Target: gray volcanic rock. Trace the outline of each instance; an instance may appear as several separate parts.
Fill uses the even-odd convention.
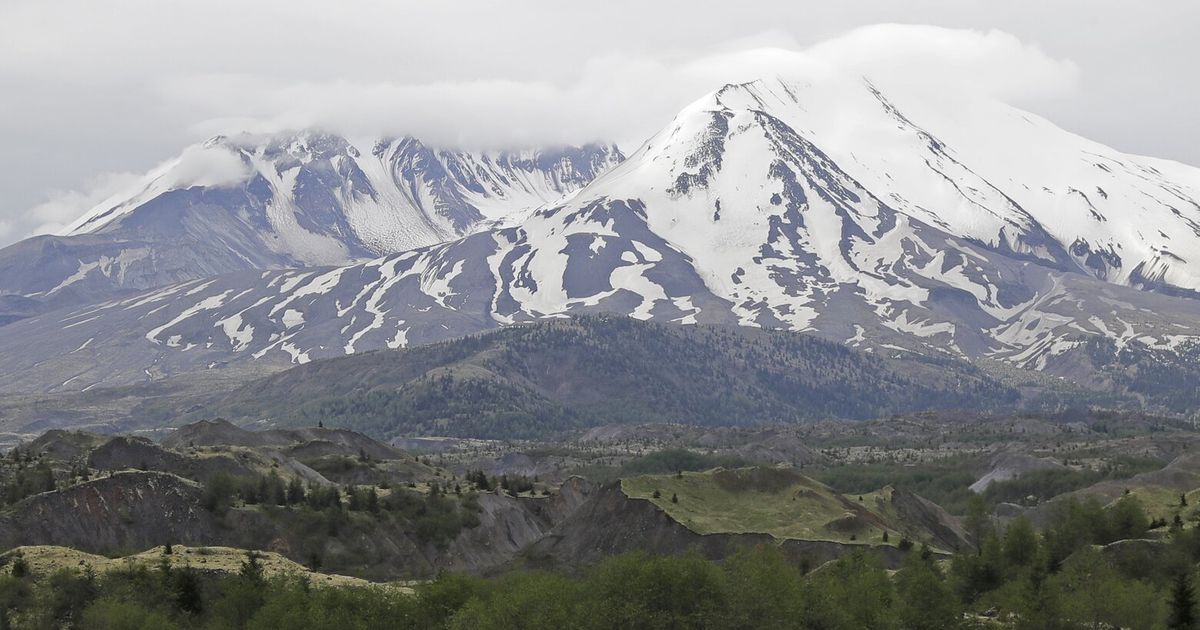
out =
[[[36,457],[45,457],[51,461],[68,462],[74,462],[85,458],[89,453],[110,439],[104,436],[82,431],[50,430],[39,436],[23,447]]]
[[[1039,470],[1051,470],[1064,468],[1063,464],[1048,458],[1039,458],[1021,453],[1003,452],[993,457],[989,465],[989,470],[969,487],[972,492],[980,493],[984,491],[994,482],[1005,481],[1018,477],[1023,473]]]
[[[217,537],[219,529],[213,516],[199,506],[200,485],[170,474],[157,472],[119,472],[62,490],[32,496],[14,506],[0,518],[0,549],[22,545],[62,545],[93,552],[118,549],[144,549],[169,543],[212,544]]]
[[[890,507],[905,522],[918,524],[931,535],[933,540],[942,548],[953,550],[969,549],[969,543],[967,535],[958,521],[938,505],[910,491],[899,489],[892,489]]]
[[[176,449],[192,447],[217,446],[233,446],[256,447],[269,445],[282,446],[288,442],[275,442],[261,432],[249,431],[223,419],[214,420],[203,420],[180,426],[163,438],[162,443],[164,447]]]
[[[101,471],[150,470],[169,473],[192,480],[203,482],[221,474],[246,477],[256,474],[252,468],[226,455],[217,455],[200,458],[187,457],[174,451],[166,449],[145,438],[117,436],[110,439],[90,452],[86,460],[90,467]]]

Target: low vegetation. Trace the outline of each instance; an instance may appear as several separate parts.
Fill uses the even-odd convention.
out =
[[[13,560],[0,580],[0,624],[7,628],[87,627],[96,629],[273,628],[408,628],[456,630],[594,628],[821,629],[825,630],[1015,628],[1190,628],[1196,619],[1195,562],[1200,559],[1200,530],[1179,528],[1171,532],[1169,562],[1113,563],[1104,550],[1091,544],[1094,524],[1081,518],[1090,508],[1075,506],[1041,536],[1024,520],[1015,521],[1005,532],[986,532],[979,549],[966,551],[944,564],[922,548],[909,551],[899,571],[891,574],[870,556],[857,551],[805,575],[772,545],[745,548],[719,565],[695,555],[658,557],[635,554],[614,557],[579,573],[521,572],[487,580],[448,574],[416,587],[412,595],[391,587],[327,586],[302,576],[268,576],[258,555],[249,553],[235,573],[210,574],[164,562],[156,567],[139,566],[98,573],[86,566],[37,575]],[[1123,517],[1101,515],[1108,528]]]
[[[956,456],[933,461],[914,463],[859,463],[828,467],[811,471],[811,476],[843,494],[860,494],[888,485],[904,488],[932,501],[953,514],[964,515],[969,501],[976,495],[969,489],[979,476],[975,460],[967,456]],[[1137,474],[1161,468],[1162,464],[1153,460],[1128,457],[1114,457],[1098,468],[1078,467],[1027,471],[1014,478],[991,483],[981,494],[989,508],[1002,503],[1036,503],[1104,481],[1127,479]]]
[[[716,468],[733,468],[744,467],[752,463],[745,459],[734,455],[714,455],[681,448],[671,448],[651,452],[644,455],[633,457],[619,464],[608,465],[592,464],[582,466],[572,472],[591,480],[601,482],[613,481],[641,475],[704,471]]]
[[[268,509],[288,508],[286,517],[307,523],[313,529],[334,537],[353,515],[387,523],[412,533],[419,542],[445,546],[463,530],[479,525],[477,497],[474,486],[445,488],[435,482],[428,485],[425,492],[405,487],[391,487],[381,490],[374,486],[335,486],[307,485],[297,477],[285,482],[281,476],[273,472],[253,478],[239,478],[219,474],[205,484],[200,504],[206,509],[220,515],[235,506],[258,506]]]
[[[887,463],[870,463],[835,466],[811,471],[809,475],[840,493],[852,495],[866,493],[888,485],[904,488],[936,503],[952,513],[962,514],[972,494],[968,487],[976,480],[977,475],[971,472],[971,461],[964,456],[917,464]]]
[[[891,491],[887,490],[855,496],[842,496],[824,485],[791,469],[763,467],[753,467],[632,477],[622,480],[621,487],[626,495],[651,501],[678,522],[698,533],[766,533],[778,539],[823,540],[844,543],[898,544],[902,541],[933,542],[922,523],[906,522],[890,509]]]
[[[1010,426],[978,425],[1011,434],[1033,457],[1053,457],[1064,467],[1025,471],[976,495],[967,491],[988,455],[942,442],[920,451],[920,436],[940,435],[939,425],[896,421],[880,430],[881,442],[909,430],[913,446],[820,448],[821,458],[802,467],[751,465],[741,459],[748,452],[775,453],[813,441],[749,428],[689,432],[656,426],[646,433],[600,430],[591,438],[534,449],[528,444],[460,440],[431,455],[378,459],[364,448],[313,441],[303,462],[249,448],[187,447],[178,456],[208,460],[218,454],[239,465],[187,480],[162,474],[197,509],[173,510],[209,528],[204,538],[141,552],[126,545],[79,545],[108,558],[61,547],[24,548],[0,556],[0,628],[610,628],[1135,628],[1194,628],[1196,568],[1200,562],[1200,461],[1176,429],[1164,433],[1155,422],[1131,435],[1016,420]],[[647,547],[666,550],[652,540],[663,531],[769,534],[782,542],[727,551],[765,536],[721,537],[734,542],[717,552],[702,546],[684,556],[539,555],[541,543],[572,544],[549,525],[486,563],[453,562],[495,549],[502,536],[521,535],[507,515],[575,524],[583,511],[551,517],[577,496],[596,497],[595,507],[617,494],[575,481],[558,497],[552,493],[561,480],[579,471],[622,479],[622,506],[645,518]],[[0,460],[0,486],[9,505],[0,511],[0,522],[56,498],[27,496],[54,489],[68,498],[90,476],[89,488],[148,478],[140,473],[87,468],[91,457],[43,441]],[[460,534],[481,524],[481,500],[499,525],[493,530]],[[822,566],[804,555],[814,547],[843,557]],[[435,578],[421,585],[372,584],[365,579]],[[868,424],[816,427],[839,438]],[[963,516],[954,520],[916,495],[931,497]],[[449,566],[489,578],[438,573]],[[752,452],[741,447],[750,440],[772,448]],[[992,520],[995,513],[1035,519]],[[594,528],[615,525],[596,514]],[[250,555],[238,547],[276,550]]]
[[[1001,503],[1025,503],[1031,499],[1037,503],[1057,496],[1083,489],[1103,481],[1127,479],[1139,473],[1155,470],[1162,466],[1157,461],[1121,457],[1098,469],[1090,468],[1066,468],[1028,471],[1015,478],[992,483],[981,493],[989,506]]]

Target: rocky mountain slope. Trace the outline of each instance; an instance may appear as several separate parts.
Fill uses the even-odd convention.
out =
[[[350,263],[441,242],[521,215],[578,190],[623,157],[616,147],[599,145],[518,151],[469,152],[438,149],[409,136],[356,145],[342,137],[314,131],[268,136],[219,137],[188,149],[135,184],[91,209],[59,235],[33,237],[0,251],[0,318],[15,319],[35,311],[91,302],[146,289],[246,269],[269,269]]]
[[[865,350],[993,360],[1066,377],[1094,388],[1133,388],[1111,372],[1146,371],[1165,358],[1200,354],[1200,310],[1189,296],[1200,286],[1193,252],[1200,251],[1199,171],[1177,164],[1129,156],[1067,133],[1036,117],[996,103],[935,102],[884,93],[861,80],[798,85],[772,80],[724,87],[696,102],[621,164],[608,170],[566,201],[545,206],[517,223],[352,266],[236,274],[200,280],[71,312],[58,312],[0,328],[0,351],[15,358],[0,369],[7,389],[69,390],[136,382],[199,369],[256,361],[271,365],[429,343],[513,323],[566,314],[606,312],[665,322],[734,324],[809,332]],[[1117,365],[1096,354],[1095,339],[1133,357]]]

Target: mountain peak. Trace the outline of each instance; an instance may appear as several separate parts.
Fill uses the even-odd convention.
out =
[[[232,271],[346,264],[445,241],[506,221],[516,221],[543,205],[573,194],[623,157],[613,145],[590,144],[579,147],[534,148],[504,152],[474,152],[431,147],[412,137],[376,141],[366,153],[343,136],[317,129],[298,129],[269,134],[220,135],[189,147],[129,187],[90,209],[59,235],[31,238],[38,243],[53,241],[53,248],[20,243],[10,248],[14,262],[8,269],[0,263],[0,293],[27,297],[49,308]]]
[[[0,342],[30,356],[29,379],[55,367],[43,356],[54,347],[65,357],[75,348],[139,358],[122,378],[143,379],[142,359],[167,372],[250,359],[291,362],[418,344],[538,318],[605,312],[665,322],[731,324],[808,332],[874,352],[1005,361],[1021,367],[1067,371],[1092,340],[1169,355],[1200,338],[1195,301],[1140,291],[1184,292],[1200,289],[1194,252],[1200,249],[1200,177],[1195,169],[1125,155],[1080,138],[1001,103],[981,103],[969,111],[888,92],[863,80],[794,83],[774,79],[724,87],[691,104],[621,164],[617,152],[596,144],[573,149],[467,152],[428,146],[411,137],[377,143],[368,155],[350,156],[338,140],[304,140],[305,162],[286,151],[274,162],[259,151],[241,154],[256,169],[247,186],[176,191],[160,196],[155,212],[129,213],[114,225],[177,234],[182,224],[199,237],[224,234],[223,247],[241,237],[233,222],[212,224],[212,216],[253,217],[266,239],[251,242],[239,254],[268,251],[281,256],[259,267],[310,265],[320,259],[357,263],[330,269],[259,272],[208,279],[88,311],[0,329]],[[127,278],[139,259],[128,253],[88,263],[72,260],[57,278],[103,274]],[[102,327],[143,332],[144,344],[113,349],[94,332]],[[1032,145],[1053,156],[1053,162],[1028,154]]]

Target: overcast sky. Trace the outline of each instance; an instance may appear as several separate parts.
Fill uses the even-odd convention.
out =
[[[452,2],[233,0],[0,0],[0,245],[63,225],[115,189],[195,142],[216,134],[316,126],[359,136],[411,133],[441,144],[480,147],[614,140],[629,149],[668,122],[678,109],[719,85],[811,65],[903,83],[934,81],[987,92],[1047,117],[1063,127],[1120,149],[1200,165],[1200,83],[1195,65],[1200,58],[1200,2],[1186,0],[1134,3],[1127,0],[942,0],[799,1],[607,0],[600,2],[457,0]]]

